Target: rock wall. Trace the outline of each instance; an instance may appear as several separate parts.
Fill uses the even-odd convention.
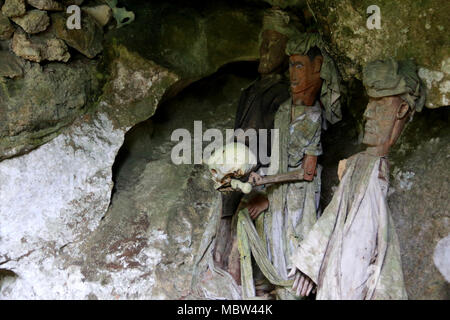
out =
[[[0,265],[2,269],[15,272],[0,279],[0,296],[4,299],[18,298],[35,299],[164,299],[199,298],[191,292],[192,273],[198,249],[207,223],[215,206],[217,195],[206,169],[198,165],[174,165],[170,159],[170,151],[175,142],[169,141],[172,130],[184,126],[190,130],[194,120],[202,120],[204,127],[231,128],[235,109],[241,90],[250,82],[245,77],[219,76],[189,90],[176,100],[163,106],[164,110],[153,119],[138,125],[128,134],[115,168],[116,182],[114,195],[110,207],[111,169],[118,147],[122,144],[124,131],[113,127],[113,121],[103,114],[87,123],[76,123],[52,141],[22,157],[6,160],[0,163],[0,178],[5,182],[0,188],[0,195],[7,200],[0,205],[0,216],[7,218],[0,231],[2,238]],[[20,214],[10,215],[12,208],[22,209]]]
[[[408,294],[411,299],[450,299],[450,284],[445,280],[444,275],[437,268],[435,259],[441,260],[441,267],[450,263],[445,253],[435,253],[438,242],[450,234],[450,212],[448,204],[448,190],[450,186],[450,173],[448,169],[448,160],[450,156],[450,142],[449,111],[447,107],[441,110],[427,110],[422,114],[416,114],[392,152],[390,159],[392,164],[389,203],[399,236],[401,247],[403,268]]]
[[[419,74],[429,89],[426,107],[435,108],[449,105],[450,73],[450,27],[448,16],[450,9],[450,2],[436,0],[420,1],[395,1],[385,0],[376,2],[368,0],[314,0],[309,2],[314,15],[312,19],[317,19],[317,23],[325,38],[330,41],[331,46],[334,51],[341,70],[346,79],[353,77],[361,78],[362,66],[370,61],[390,57],[398,59],[414,59],[420,67]],[[381,29],[367,29],[367,18],[372,15],[367,13],[367,8],[375,4],[380,8],[381,24]]]

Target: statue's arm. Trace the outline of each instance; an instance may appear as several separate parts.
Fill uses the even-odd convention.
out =
[[[305,154],[302,165],[304,169],[304,180],[308,181],[312,181],[317,173],[317,160],[318,156],[322,154],[321,135],[321,131],[320,120],[318,126],[314,135],[309,145],[305,149]]]

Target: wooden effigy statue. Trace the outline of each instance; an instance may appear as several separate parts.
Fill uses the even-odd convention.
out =
[[[324,48],[324,44],[318,34],[308,34],[304,33],[291,38],[287,45],[286,53],[290,56],[289,63],[291,97],[282,104],[276,114],[274,127],[279,130],[279,140],[275,139],[268,174],[288,175],[302,172],[301,181],[273,184],[266,189],[267,197],[260,197],[254,201],[250,201],[247,207],[239,213],[238,230],[239,248],[241,255],[241,277],[243,298],[253,298],[256,294],[254,271],[251,261],[252,255],[258,267],[271,284],[276,286],[276,294],[279,299],[299,298],[291,289],[292,283],[288,276],[289,271],[293,266],[290,256],[317,220],[319,210],[320,184],[320,169],[317,165],[317,157],[323,153],[320,140],[323,121],[322,112],[332,124],[341,119],[340,102],[340,78],[334,63]],[[251,173],[250,182],[257,183],[265,178],[256,173]],[[257,219],[255,228],[252,219]]]
[[[270,155],[271,140],[270,131],[273,127],[274,117],[279,107],[289,96],[289,80],[283,75],[287,67],[286,44],[290,36],[296,32],[296,28],[289,15],[280,9],[273,8],[266,11],[263,20],[263,27],[261,35],[260,54],[260,59],[258,70],[260,77],[242,92],[237,109],[234,129],[240,129],[244,132],[250,129],[256,130],[263,129],[268,129],[267,141],[258,141],[258,144],[264,143]],[[232,252],[234,243],[236,247],[235,235],[232,231],[232,221],[243,195],[240,191],[230,191],[221,193],[222,200],[221,217],[218,228],[213,253],[215,266],[231,273],[237,282],[240,283],[239,264],[239,255],[236,248],[233,261]],[[259,157],[256,170],[262,166]],[[252,150],[258,156],[258,151]]]
[[[415,111],[420,111],[424,103],[424,92],[414,64],[410,61],[397,62],[391,59],[384,61],[376,61],[368,64],[363,71],[363,82],[369,96],[369,101],[364,116],[366,120],[363,143],[368,146],[366,150],[340,162],[339,169],[340,184],[331,201],[318,221],[292,254],[291,259],[294,265],[289,276],[295,276],[293,288],[299,295],[309,295],[314,286],[317,286],[317,299],[407,299],[404,285],[398,240],[387,203],[387,195],[389,184],[389,165],[387,157],[390,148],[397,140],[406,124],[411,118]]]

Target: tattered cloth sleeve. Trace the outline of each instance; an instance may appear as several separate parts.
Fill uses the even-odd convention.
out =
[[[318,156],[322,155],[321,134],[321,118],[317,120],[316,130],[312,139],[305,149],[305,154],[308,155],[314,156]]]

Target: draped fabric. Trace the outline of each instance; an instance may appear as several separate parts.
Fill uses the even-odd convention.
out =
[[[295,251],[291,258],[296,267],[311,278],[318,285],[317,300],[331,299],[336,300],[347,299],[351,300],[374,299],[407,299],[407,294],[404,286],[398,239],[389,210],[386,199],[388,187],[387,163],[385,159],[364,153],[360,153],[347,160],[346,170],[338,188],[331,201],[320,218]]]
[[[410,60],[397,61],[391,58],[384,60],[378,60],[370,62],[363,68],[363,83],[369,96],[376,98],[400,95],[404,100],[408,102],[409,106],[419,112],[422,110],[426,99],[426,89],[418,75],[416,64]]]
[[[241,255],[241,268],[242,288],[244,297],[251,298],[255,296],[250,253],[251,252],[259,268],[268,280],[277,287],[277,294],[279,299],[289,299],[296,298],[290,290],[292,283],[287,278],[288,271],[291,267],[290,255],[317,220],[318,204],[320,193],[320,167],[319,172],[312,182],[303,181],[295,183],[279,184],[268,187],[266,191],[269,199],[269,209],[259,217],[256,223],[257,228],[254,227],[245,210],[240,212],[238,223],[238,236]],[[294,121],[291,121],[291,99],[281,105],[275,117],[275,128],[279,129],[279,140],[274,140],[272,159],[268,174],[284,173],[300,168],[304,154],[320,155],[322,151],[320,141],[322,120],[320,107],[317,103],[314,107],[294,106]]]

